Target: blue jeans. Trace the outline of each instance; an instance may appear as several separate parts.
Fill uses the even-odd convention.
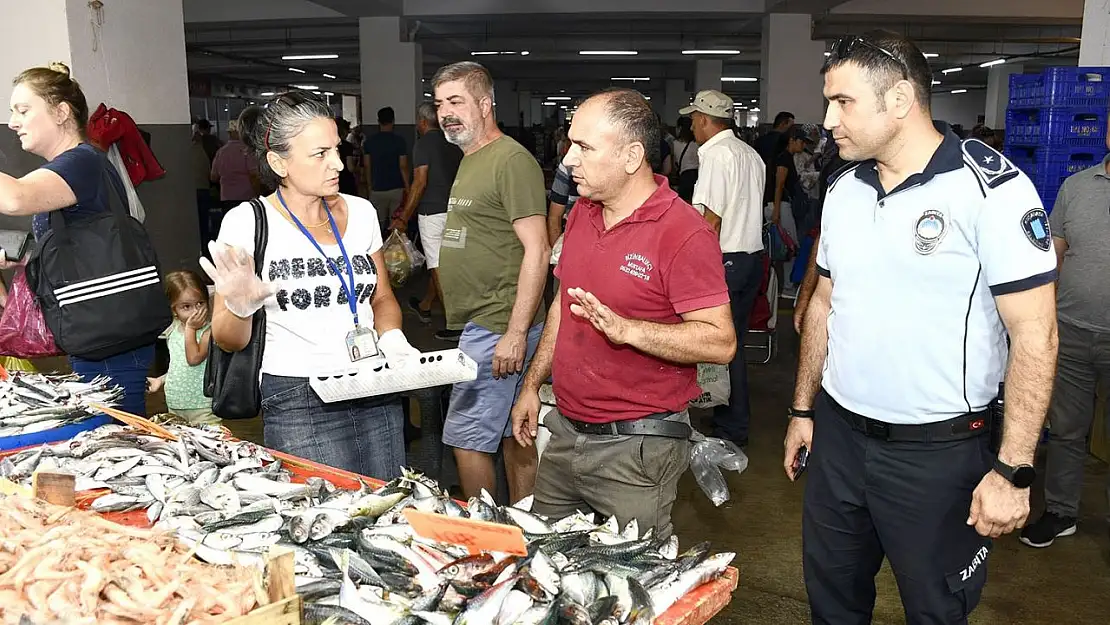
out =
[[[113,383],[122,387],[124,394],[119,406],[120,410],[139,416],[146,416],[146,379],[154,360],[155,347],[151,345],[117,355],[101,361],[94,361],[74,356],[70,357],[71,369],[87,382],[98,376],[107,376]]]
[[[329,466],[387,481],[400,475],[400,470],[406,459],[403,431],[403,413],[399,397],[395,396],[365,398],[328,404],[322,401],[310,387],[308,379],[263,374],[261,385],[264,443],[267,447]]]
[[[728,405],[715,407],[712,419],[712,435],[739,443],[746,443],[748,437],[750,413],[749,390],[746,359],[743,344],[753,307],[761,285],[762,277],[762,253],[728,253],[723,255],[725,267],[725,277],[730,299],[730,303],[737,343],[736,354],[729,365],[730,385],[730,400]]]

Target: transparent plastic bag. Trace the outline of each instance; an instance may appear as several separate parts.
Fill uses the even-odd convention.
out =
[[[697,381],[702,393],[690,403],[692,407],[703,408],[711,408],[717,406],[725,406],[729,405],[731,387],[728,365],[706,364],[697,365]]]
[[[398,230],[393,230],[383,246],[383,253],[392,286],[397,287],[404,285],[423,262],[423,256],[419,254],[407,236]]]
[[[27,282],[24,271],[20,268],[15,275],[9,291],[7,304],[0,319],[0,354],[20,358],[36,358],[61,355],[62,351],[56,346],[53,335],[47,326],[42,312]]]
[[[715,438],[707,438],[692,445],[690,457],[690,467],[698,484],[709,499],[718,507],[728,500],[730,496],[727,483],[723,471],[735,471],[739,474],[747,468],[749,460],[745,453],[731,441]]]

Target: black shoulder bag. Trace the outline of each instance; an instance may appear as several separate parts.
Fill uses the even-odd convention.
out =
[[[223,351],[211,338],[204,379],[204,393],[213,400],[212,412],[220,418],[234,420],[255,418],[261,411],[261,396],[259,380],[266,337],[266,316],[264,307],[253,315],[250,341],[243,350],[236,352]],[[268,225],[264,207],[261,200],[257,198],[251,201],[255,218],[254,255],[255,273],[261,279],[265,252],[268,239]]]
[[[173,320],[172,311],[163,287],[158,259],[144,226],[130,215],[126,200],[111,175],[112,167],[106,159],[101,183],[108,201],[108,209],[91,216],[66,217],[60,209],[49,213],[50,228],[39,241],[26,269],[26,277],[59,348],[68,355],[98,361],[154,343]]]

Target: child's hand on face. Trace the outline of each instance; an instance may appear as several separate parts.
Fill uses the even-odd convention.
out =
[[[207,310],[205,306],[201,305],[186,319],[185,324],[187,328],[195,330],[203,328],[207,322]]]

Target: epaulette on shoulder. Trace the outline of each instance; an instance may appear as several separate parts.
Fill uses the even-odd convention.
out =
[[[1021,172],[1017,167],[1002,154],[978,139],[967,139],[962,142],[961,146],[966,164],[987,188],[993,189],[1019,176]]]

